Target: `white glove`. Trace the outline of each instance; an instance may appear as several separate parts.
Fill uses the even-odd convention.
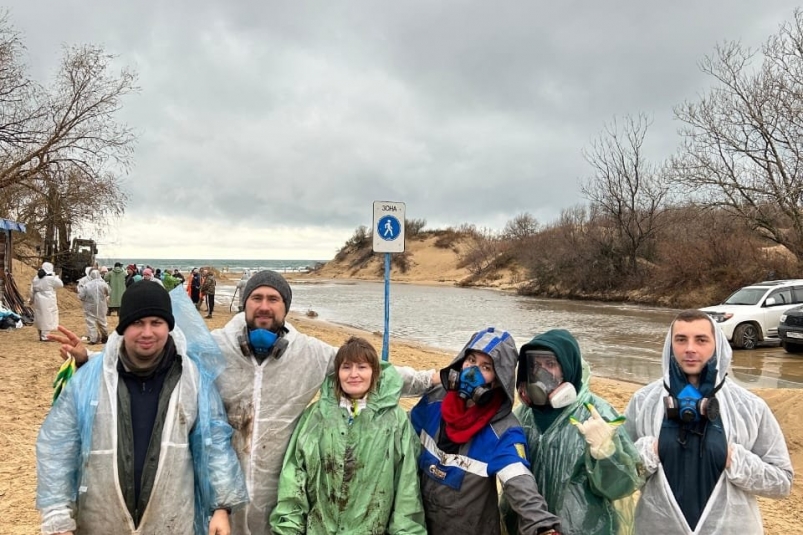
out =
[[[596,460],[608,458],[615,453],[616,447],[613,438],[616,427],[624,422],[624,417],[618,417],[614,422],[610,423],[604,420],[593,405],[589,403],[585,406],[591,412],[591,417],[584,422],[580,422],[574,418],[570,416],[570,422],[575,425],[580,432],[584,437],[589,446],[589,453]]]

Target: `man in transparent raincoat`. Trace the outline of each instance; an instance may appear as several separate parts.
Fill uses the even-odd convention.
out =
[[[609,403],[589,390],[590,369],[583,359],[576,339],[567,330],[555,329],[536,336],[519,350],[517,387],[522,403],[515,411],[527,436],[531,470],[551,512],[560,517],[563,533],[575,535],[611,535],[631,532],[633,507],[630,497],[642,482],[639,476],[640,459],[634,445],[621,426],[621,417]],[[502,507],[508,534],[516,534],[517,517],[503,500]]]
[[[662,358],[663,377],[636,392],[627,407],[625,427],[636,443],[648,475],[636,512],[635,525],[637,533],[690,534],[748,534],[763,533],[762,521],[756,497],[783,498],[791,492],[793,469],[782,431],[770,409],[762,399],[726,378],[733,354],[727,340],[710,317],[698,310],[687,310],[679,314],[672,323],[665,341]]]
[[[42,426],[37,441],[37,507],[42,515],[42,534],[165,535],[230,535],[228,512],[248,502],[243,476],[230,442],[231,430],[213,379],[222,368],[222,356],[181,288],[176,296],[183,300],[183,311],[176,316],[184,319],[188,335],[175,325],[170,295],[159,285],[145,280],[129,286],[121,301],[119,327],[111,334],[104,352],[91,360],[68,382]],[[82,347],[71,332],[70,345]]]

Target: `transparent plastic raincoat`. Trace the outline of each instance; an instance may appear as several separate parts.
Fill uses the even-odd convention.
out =
[[[635,528],[637,533],[690,534],[698,535],[729,534],[763,534],[762,520],[756,497],[782,498],[790,493],[793,476],[793,469],[782,431],[771,411],[762,399],[728,379],[716,394],[721,413],[721,419],[729,446],[732,450],[730,467],[723,471],[694,530],[690,529],[682,512],[678,506],[654,449],[665,416],[664,397],[668,394],[663,384],[669,381],[669,361],[672,357],[671,327],[665,341],[662,358],[664,376],[635,393],[627,407],[625,428],[634,440],[644,462],[648,477],[636,510]],[[722,331],[712,322],[716,338],[717,380],[718,385],[731,365],[732,351]]]
[[[592,416],[585,405],[591,403],[606,421],[613,421],[620,414],[606,401],[589,391],[590,368],[581,356],[579,347],[571,334],[564,330],[554,330],[536,337],[521,349],[522,353],[530,345],[546,348],[576,362],[581,374],[575,386],[577,390],[577,400],[564,409],[544,432],[540,431],[530,407],[521,404],[514,410],[527,436],[529,461],[539,489],[546,501],[550,511],[561,519],[561,533],[568,535],[617,535],[633,533],[634,493],[643,482],[639,475],[640,463],[638,452],[622,426],[617,429],[613,437],[616,450],[610,457],[597,460],[592,457],[585,438],[569,420],[571,416],[583,423]],[[511,535],[516,534],[516,517],[504,500],[501,504],[507,533]]]
[[[117,419],[118,352],[124,340],[116,332],[111,335],[103,353],[82,366],[69,382],[42,425],[36,445],[37,461],[37,485],[36,506],[42,514],[42,533],[50,534],[68,531],[86,535],[206,535],[210,516],[215,509],[240,507],[248,500],[241,470],[230,444],[231,428],[226,421],[222,402],[213,384],[215,374],[219,372],[222,357],[200,318],[196,320],[176,309],[188,307],[198,317],[192,302],[183,294],[183,303],[177,305],[174,294],[173,310],[177,325],[171,334],[182,359],[182,374],[170,397],[163,430],[161,451],[150,500],[136,529],[126,505],[117,475],[118,450]],[[190,346],[179,325],[188,329]]]
[[[368,395],[366,406],[349,426],[347,412],[340,405],[334,394],[334,375],[328,377],[321,390],[321,399],[306,410],[294,432],[285,457],[280,480],[278,503],[270,517],[274,535],[325,535],[338,532],[402,535],[426,535],[417,468],[419,441],[404,410],[398,406],[402,384],[401,377],[390,364],[382,363],[381,377],[376,391]]]
[[[229,420],[234,430],[232,442],[243,469],[250,498],[247,507],[232,514],[232,532],[238,535],[270,535],[269,517],[277,501],[278,484],[284,455],[293,432],[303,412],[318,392],[326,376],[332,373],[336,348],[312,337],[300,333],[288,323],[284,324],[288,331],[283,338],[287,341],[287,348],[278,358],[268,357],[261,363],[253,356],[244,354],[243,345],[247,339],[247,329],[244,313],[238,313],[223,328],[211,332],[226,358],[226,368],[216,382],[224,402]],[[430,386],[432,371],[415,372],[412,368],[396,368],[404,379],[403,395],[420,395]]]

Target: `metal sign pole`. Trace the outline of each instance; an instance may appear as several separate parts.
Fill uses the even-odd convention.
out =
[[[384,262],[385,266],[384,283],[384,331],[383,338],[382,361],[388,361],[389,355],[389,326],[390,304],[390,291],[389,293],[390,283],[391,253],[385,253],[385,257]]]
[[[391,253],[404,253],[405,247],[405,235],[404,231],[405,213],[405,206],[404,202],[382,201],[373,201],[373,235],[372,248],[374,253],[385,253],[384,264],[385,268],[384,272],[384,327],[382,357],[383,361],[389,361],[389,335],[390,295]]]

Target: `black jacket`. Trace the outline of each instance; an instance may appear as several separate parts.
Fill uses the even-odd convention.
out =
[[[168,336],[164,358],[156,370],[148,376],[141,377],[127,371],[119,360],[117,369],[120,377],[118,384],[118,470],[120,483],[128,509],[137,525],[148,503],[156,474],[161,448],[161,437],[171,394],[180,378],[182,370],[181,360],[178,356],[172,337]]]

